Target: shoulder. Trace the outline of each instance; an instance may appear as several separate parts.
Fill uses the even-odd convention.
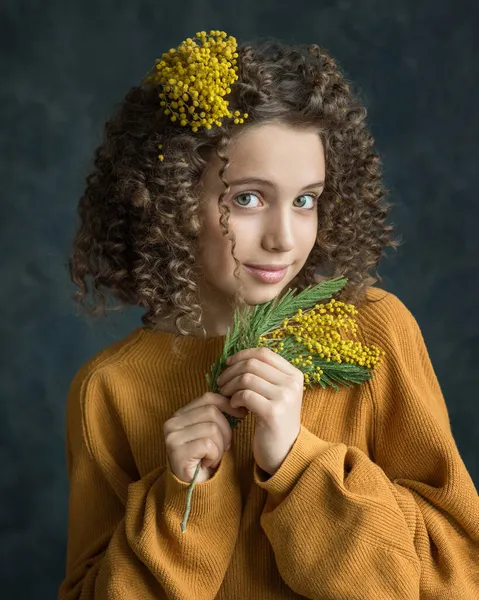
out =
[[[88,422],[103,419],[112,411],[113,405],[118,399],[118,395],[115,390],[126,390],[131,387],[128,383],[128,378],[132,368],[137,369],[136,365],[141,361],[144,336],[144,328],[138,327],[125,337],[100,350],[79,367],[70,383],[66,405],[66,418],[67,430],[76,431],[83,429],[83,435],[87,437]]]
[[[416,319],[410,310],[401,299],[391,292],[371,286],[367,290],[365,299],[358,308],[357,321],[360,330],[371,343],[383,343],[395,345],[411,340],[415,342],[423,338]]]
[[[414,407],[417,411],[426,411],[440,422],[446,433],[451,431],[446,403],[421,330],[411,311],[396,295],[377,288],[369,287],[367,293],[368,299],[358,307],[357,321],[359,341],[368,346],[374,345],[384,350],[384,356],[374,372],[374,376],[364,385],[364,390],[368,392],[379,413],[391,415],[394,410],[399,414]]]
[[[362,304],[358,309],[357,319],[359,340],[367,346],[374,345],[384,350],[384,356],[374,377],[374,385],[389,385],[393,387],[398,386],[400,381],[408,379],[424,390],[434,390],[435,397],[440,397],[440,391],[437,379],[422,332],[415,318],[409,309],[395,294],[374,288],[369,288],[367,293],[370,299]]]
[[[170,360],[174,338],[171,334],[159,330],[153,332],[144,327],[137,327],[130,334],[100,350],[79,367],[71,382],[69,390],[68,404],[76,402],[92,404],[92,400],[96,400],[95,404],[105,401],[110,403],[121,402],[122,398],[129,400],[146,386],[151,385],[158,377],[167,375],[173,361]]]
[[[376,287],[371,286],[367,288],[365,301],[361,304],[361,310],[364,315],[374,316],[381,320],[385,320],[389,321],[394,317],[398,315],[412,317],[414,318],[411,312],[401,299],[393,293]]]
[[[165,337],[159,332],[152,336],[148,330],[142,327],[137,327],[130,334],[100,350],[79,367],[71,380],[66,400],[65,420],[67,448],[70,459],[85,448],[91,458],[114,448],[119,452],[127,446],[126,431],[132,423],[139,427],[137,419],[148,418],[148,411],[144,410],[144,416],[137,408],[144,405],[145,398],[152,396],[151,389],[156,387],[158,376],[168,368],[164,365],[167,361],[161,359],[167,353],[170,336]],[[159,356],[158,346],[162,354]]]
[[[144,336],[144,328],[138,327],[122,339],[118,340],[102,349],[92,356],[84,363],[80,366],[72,381],[71,386],[78,385],[93,378],[99,374],[109,371],[120,371],[121,367],[137,359]]]

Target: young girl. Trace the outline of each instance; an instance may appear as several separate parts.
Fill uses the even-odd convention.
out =
[[[479,598],[479,498],[454,441],[445,403],[418,325],[399,298],[376,287],[378,262],[387,246],[395,249],[378,159],[362,108],[334,60],[319,46],[302,47],[270,42],[236,48],[234,38],[213,30],[166,52],[143,82],[129,91],[116,116],[106,124],[106,139],[99,148],[79,208],[81,220],[69,266],[82,306],[88,293],[87,277],[96,303],[87,312],[100,315],[106,308],[106,290],[124,305],[145,306],[142,326],[94,356],[79,371],[71,384],[67,407],[67,460],[70,483],[67,565],[59,599],[180,600],[310,598],[320,600],[471,600]],[[385,356],[371,379],[360,386],[303,390],[303,373],[269,348],[252,348],[237,353],[219,379],[220,393],[208,393],[205,376],[221,352],[234,309],[268,302],[291,288],[303,289],[322,277],[347,276],[348,284],[334,298],[356,304],[359,341],[385,349]],[[202,461],[185,533],[180,530],[188,490],[198,462]],[[225,415],[243,418],[233,431]]]

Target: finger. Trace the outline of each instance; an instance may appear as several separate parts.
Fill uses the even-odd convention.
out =
[[[285,373],[276,367],[262,361],[255,357],[251,357],[241,361],[226,369],[217,380],[221,394],[226,396],[231,395],[224,392],[225,385],[236,377],[249,373],[254,374],[274,385],[285,385],[286,381]]]
[[[176,448],[182,448],[186,457],[201,458],[205,457],[210,461],[210,465],[216,460],[223,456],[226,446],[222,430],[216,422],[205,422],[192,425],[171,433],[168,439],[168,446]],[[205,442],[208,452],[206,455],[196,457],[191,454],[191,442],[202,440]],[[210,445],[214,443],[214,448]]]
[[[252,390],[245,391],[241,391],[234,394],[231,400],[235,406],[242,406],[246,408],[255,415],[257,424],[264,424],[272,422],[272,415],[274,406],[273,403],[262,395]]]
[[[176,464],[183,465],[183,469],[185,469],[190,481],[193,479],[193,475],[199,461],[201,461],[203,467],[209,466],[202,461],[213,463],[220,460],[219,456],[219,452],[216,446],[204,438],[195,440],[175,449],[172,453],[171,457],[171,461]]]
[[[271,401],[279,397],[282,387],[271,383],[262,377],[250,372],[244,373],[236,377],[220,388],[221,393],[227,396],[231,397],[236,393],[243,391],[253,391]],[[231,407],[238,406],[232,402],[231,402]]]
[[[209,405],[217,406],[221,412],[225,412],[239,418],[243,418],[245,415],[241,411],[239,412],[235,409],[231,407],[229,398],[221,394],[211,392],[207,392],[176,411],[173,416],[179,415],[198,407]]]
[[[231,441],[232,435],[232,431],[228,421],[219,408],[211,404],[209,405],[195,407],[177,416],[174,420],[177,419],[177,423],[172,424],[178,428],[175,430],[181,430],[202,423],[215,423],[221,432],[226,447]],[[239,412],[238,407],[234,411]]]
[[[274,352],[270,348],[264,347],[259,348],[250,348],[239,351],[230,357],[229,358],[227,363],[229,367],[240,361],[253,357],[258,359],[265,363],[277,368],[279,370],[286,374],[293,375],[297,369],[292,364],[279,354]]]

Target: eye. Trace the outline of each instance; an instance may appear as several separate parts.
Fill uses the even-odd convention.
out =
[[[244,192],[237,195],[234,199],[234,201],[237,201],[242,199],[254,198],[258,198],[258,196],[256,194],[248,192]],[[242,203],[239,203],[239,207],[240,206],[244,207],[246,205]]]
[[[313,194],[305,194],[300,196],[295,200],[299,200],[302,198],[309,198],[312,202],[312,204],[309,209],[311,210],[312,209],[315,207],[316,199],[317,201],[317,196]]]
[[[259,198],[255,193],[247,192],[243,192],[234,197],[233,200],[238,203],[239,206],[247,208],[250,206],[247,206],[249,199],[254,198]],[[295,199],[295,202],[303,198],[309,198],[312,202],[311,206],[306,208],[310,210],[314,209],[318,197],[314,194],[304,194]]]

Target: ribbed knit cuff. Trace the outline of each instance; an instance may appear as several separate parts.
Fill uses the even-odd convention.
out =
[[[217,519],[219,515],[223,518],[233,518],[238,507],[239,485],[235,476],[233,452],[230,450],[224,454],[220,464],[216,472],[209,480],[195,484],[191,498],[191,507],[189,515],[189,520],[209,518],[213,517]],[[172,510],[182,517],[185,511],[187,492],[190,484],[179,479],[172,472],[168,461],[166,481],[165,500],[165,506]]]
[[[302,425],[301,426],[300,432],[290,451],[276,473],[270,476],[261,469],[255,461],[254,468],[254,480],[257,485],[272,495],[277,497],[279,502],[290,493],[304,472],[315,458],[329,448],[337,444],[326,441],[319,438]]]

